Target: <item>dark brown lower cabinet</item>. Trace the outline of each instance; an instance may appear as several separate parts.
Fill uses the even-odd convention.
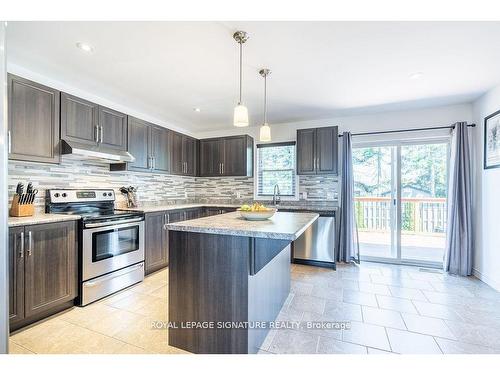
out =
[[[77,293],[77,262],[76,221],[44,224],[13,228],[9,229],[10,280],[11,286],[9,291],[10,321],[10,327],[11,331],[48,316],[72,305]]]
[[[167,212],[161,212],[147,213],[145,216],[145,274],[149,274],[167,266],[168,264],[168,242],[167,231],[165,226],[167,219]]]
[[[215,207],[206,207],[204,210],[204,216],[211,216],[228,213],[228,212],[232,212],[236,211],[236,208],[226,207],[227,208]]]
[[[145,273],[146,275],[159,270],[168,266],[169,262],[169,250],[168,231],[165,224],[194,219],[203,217],[216,215],[228,212],[234,211],[234,208],[200,207],[186,209],[146,213],[145,218]]]
[[[9,310],[9,320],[11,324],[21,321],[24,317],[24,227],[14,227],[9,230]]]

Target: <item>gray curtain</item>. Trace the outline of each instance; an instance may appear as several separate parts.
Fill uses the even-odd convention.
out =
[[[355,219],[354,214],[354,188],[352,158],[352,140],[350,132],[344,132],[342,138],[341,173],[342,178],[340,187],[341,193],[341,197],[340,208],[338,217],[339,223],[339,229],[337,253],[336,258],[337,262],[350,262],[359,258],[359,252]]]
[[[472,216],[471,208],[472,198],[472,193],[471,189],[472,185],[471,175],[470,154],[467,122],[455,123],[452,140],[449,176],[448,201],[448,224],[444,263],[444,270],[452,274],[464,276],[472,275],[472,224],[471,220]]]

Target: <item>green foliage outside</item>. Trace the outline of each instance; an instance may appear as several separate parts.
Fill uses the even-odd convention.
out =
[[[281,196],[291,196],[295,195],[295,146],[289,146],[262,147],[258,149],[259,153],[259,169],[260,195],[272,195],[274,191],[274,185],[279,184]]]
[[[401,198],[446,198],[447,190],[447,172],[448,144],[429,144],[401,146]],[[397,161],[397,146],[384,146],[382,147],[353,148],[354,190],[356,197],[378,197],[393,198],[393,188],[392,183],[394,179],[392,165]],[[416,231],[415,215],[420,215],[420,212],[414,212],[417,208],[416,202],[402,202],[401,213],[402,231]],[[362,202],[357,201],[355,207],[356,221],[360,229],[366,228]]]
[[[438,197],[446,197],[447,181],[447,162],[448,148],[447,144],[426,144],[422,145],[401,146],[401,180],[403,196]],[[353,163],[355,178],[355,192],[357,196],[390,196],[391,186],[391,164],[395,158],[395,147],[385,147],[353,148]]]

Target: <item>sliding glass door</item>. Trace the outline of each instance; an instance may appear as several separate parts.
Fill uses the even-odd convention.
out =
[[[425,144],[404,145],[400,147],[401,153],[401,258],[409,260],[424,262],[442,263],[444,254],[447,211],[447,177],[449,148],[447,143],[432,143]]]
[[[429,142],[381,144],[353,148],[353,159],[355,194],[355,211],[359,238],[361,259],[426,265],[442,265],[445,243],[447,178],[449,147],[448,142]]]
[[[366,257],[392,259],[397,259],[397,242],[396,198],[397,194],[396,183],[396,174],[397,148],[392,146],[376,146],[372,147],[358,148],[353,149],[353,160],[355,187],[355,211],[357,222],[361,256]]]

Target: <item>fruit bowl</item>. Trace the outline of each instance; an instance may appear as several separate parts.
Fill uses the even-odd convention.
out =
[[[238,211],[243,218],[247,220],[253,221],[257,221],[266,220],[270,218],[274,215],[277,210],[272,208],[268,208],[267,210],[257,211],[246,211],[239,209],[238,210]]]

